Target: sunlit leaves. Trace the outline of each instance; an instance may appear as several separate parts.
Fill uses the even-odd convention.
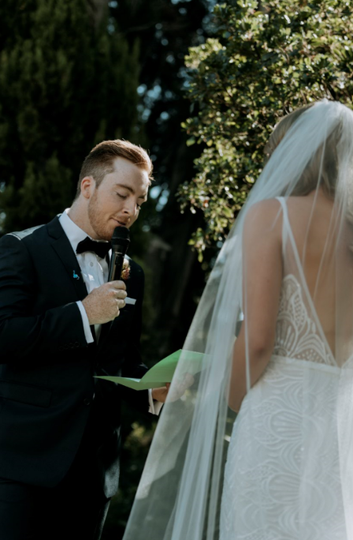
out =
[[[263,149],[270,133],[279,118],[296,107],[324,97],[339,100],[351,106],[353,93],[353,24],[352,9],[348,2],[339,0],[308,1],[304,0],[269,0],[265,2],[239,0],[218,5],[214,8],[215,35],[204,44],[190,49],[186,62],[190,77],[188,96],[197,113],[184,122],[183,127],[189,136],[188,145],[200,144],[200,156],[195,162],[196,173],[193,182],[180,186],[179,197],[182,209],[203,210],[206,226],[195,233],[192,242],[201,255],[205,248],[220,241],[227,233],[263,165]]]

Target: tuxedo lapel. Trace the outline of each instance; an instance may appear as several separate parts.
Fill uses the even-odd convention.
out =
[[[47,226],[47,228],[51,244],[58,256],[65,269],[76,292],[78,299],[81,300],[87,296],[87,291],[76,256],[64,231],[60,224],[58,217],[55,217]]]

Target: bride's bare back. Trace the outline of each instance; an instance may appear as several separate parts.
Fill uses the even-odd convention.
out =
[[[334,203],[320,188],[318,191],[302,197],[290,197],[286,200],[289,221],[293,234],[304,276],[314,307],[329,346],[339,365],[348,357],[339,358],[344,351],[336,351],[336,337],[338,329],[342,333],[343,320],[353,312],[350,305],[352,298],[352,289],[347,290],[347,275],[352,273],[352,259],[350,255],[349,246],[353,241],[352,231],[348,223],[343,225],[344,230],[337,230],[335,223],[340,222],[335,214]],[[341,312],[337,312],[336,296],[340,293],[340,282],[343,278],[345,285],[345,293],[351,301],[342,303],[340,298]],[[346,340],[351,341],[351,336],[347,335]],[[348,349],[344,354],[349,354]]]

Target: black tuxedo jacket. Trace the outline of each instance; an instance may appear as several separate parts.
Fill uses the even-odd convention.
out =
[[[76,454],[87,425],[90,431],[89,444],[94,444],[100,457],[103,482],[107,496],[111,496],[117,488],[119,443],[120,403],[122,396],[146,413],[148,409],[148,392],[136,392],[93,377],[105,374],[141,377],[147,369],[140,361],[139,344],[144,277],[142,269],[130,259],[130,276],[126,283],[128,296],[136,299],[136,305],[126,305],[114,321],[103,325],[99,342],[87,345],[84,334],[81,316],[76,301],[84,299],[87,293],[77,259],[57,217],[52,222],[37,228],[3,236],[0,240],[0,477],[40,486],[54,486],[65,476]]]

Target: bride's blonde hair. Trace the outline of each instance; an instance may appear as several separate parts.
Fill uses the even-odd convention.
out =
[[[319,183],[328,196],[332,196],[335,191],[337,176],[337,145],[339,141],[341,133],[340,127],[336,127],[319,148],[306,167],[292,195],[306,195],[317,188]],[[282,118],[275,127],[265,147],[265,153],[269,159],[288,131],[294,124],[302,114],[312,107],[316,103],[310,103],[290,113]]]

